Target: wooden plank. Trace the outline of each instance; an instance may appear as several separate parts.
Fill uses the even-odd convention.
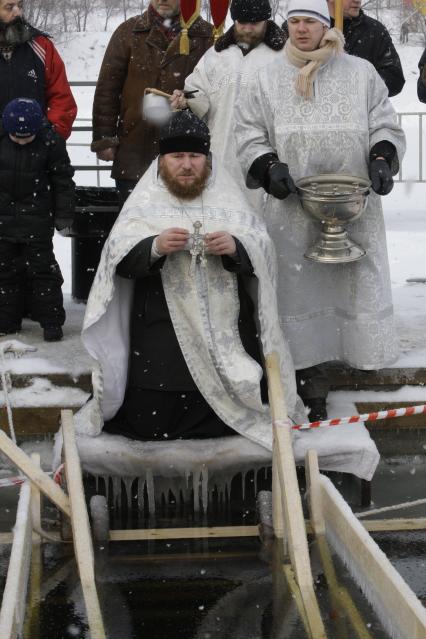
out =
[[[91,639],[105,639],[105,633],[99,601],[95,583],[93,548],[88,515],[86,505],[80,463],[76,443],[73,422],[73,416],[71,411],[65,410],[60,413],[64,443],[65,469],[71,512],[71,520],[75,553],[86,607]]]
[[[220,538],[257,537],[259,533],[257,526],[235,526],[231,527],[178,528],[174,529],[122,529],[110,530],[110,541],[119,541],[175,539]],[[426,518],[414,518],[412,519],[402,519],[374,520],[361,522],[364,528],[370,532],[422,530],[426,528]],[[13,541],[13,533],[0,533],[0,545],[10,545]],[[58,543],[63,543],[61,536],[57,531],[49,531],[49,536]],[[306,532],[312,535],[313,529],[309,521],[305,521]],[[38,535],[33,532],[33,540]]]
[[[316,451],[311,449],[307,453],[305,459],[305,468],[307,492],[310,516],[310,523],[313,531],[316,536],[325,534],[325,523],[322,511],[320,477],[318,461],[318,457]]]
[[[14,443],[1,429],[0,431],[0,450],[14,463],[16,467],[34,483],[44,495],[48,497],[63,512],[69,517],[71,513],[68,498],[58,485],[31,460],[28,455],[17,446]]]
[[[361,524],[332,483],[327,477],[321,476],[321,482],[323,513],[326,523],[327,536],[372,605],[384,626],[392,636],[403,637],[407,639],[426,639],[426,611],[416,596]]]
[[[357,635],[358,639],[372,639],[365,622],[360,614],[346,589],[339,584],[333,561],[325,535],[325,522],[322,510],[322,494],[318,461],[316,450],[309,450],[306,455],[305,462],[307,490],[310,514],[310,522],[316,537],[316,542],[327,583],[331,602],[334,609],[341,611],[336,620],[337,629],[342,637],[347,637],[344,616],[348,618]]]
[[[360,521],[364,528],[370,532],[388,531],[421,530],[426,529],[426,518],[396,518],[392,519],[374,520],[364,521]]]
[[[307,616],[302,595],[299,587],[295,578],[294,572],[290,564],[283,564],[282,568],[289,587],[296,604],[299,614],[301,618],[307,635],[310,636],[310,627]]]
[[[284,554],[288,555],[288,546],[287,539],[284,528],[284,515],[282,507],[282,502],[281,487],[278,468],[279,464],[277,456],[278,453],[277,446],[273,445],[272,462],[272,518],[274,534],[277,538],[282,540]]]
[[[284,637],[288,635],[289,622],[293,626],[295,614],[294,608],[296,603],[300,617],[304,620],[307,636],[309,636],[309,628],[304,607],[302,598],[294,576],[293,571],[290,565],[285,563],[282,543],[280,539],[276,538],[269,547],[271,554],[272,580],[272,621],[270,631],[270,637]],[[285,573],[286,567],[290,574],[289,576]]]
[[[259,537],[259,531],[257,526],[226,526],[222,527],[177,528],[161,529],[144,529],[122,530],[110,530],[110,541],[154,540],[183,539],[223,538],[248,537]]]
[[[63,410],[65,406],[52,406],[48,407],[13,407],[13,420],[16,435],[24,436],[51,435],[57,433],[61,410]],[[6,408],[0,407],[0,422],[4,430],[9,434],[9,429],[6,414]],[[68,408],[71,410],[76,411],[80,408],[75,406]]]
[[[21,634],[24,619],[31,552],[31,486],[29,482],[25,482],[21,487],[11,553],[0,613],[0,639],[17,639]]]
[[[24,626],[24,637],[27,639],[40,639],[40,615],[41,593],[42,567],[42,563],[41,544],[42,540],[40,536],[37,532],[33,532],[31,541],[32,547],[29,586],[28,608]],[[41,519],[41,493],[33,482],[31,485],[31,517],[32,527],[38,530],[42,530]],[[37,453],[31,453],[31,460],[40,468],[40,455]]]
[[[0,545],[9,545],[13,543],[13,533],[0,533]],[[59,533],[55,531],[49,532],[50,541],[63,542]],[[33,531],[32,536],[32,540],[35,540],[39,535]]]
[[[29,585],[28,610],[25,621],[24,630],[24,637],[31,639],[39,639],[39,620],[42,564],[41,549],[41,537],[37,532],[33,532],[31,541],[32,549]],[[31,503],[30,505],[32,526],[38,530],[41,530],[41,494],[35,484],[31,484]],[[37,453],[31,453],[31,460],[40,468],[40,455]]]
[[[317,538],[317,543],[321,561],[326,579],[331,601],[336,608],[341,611],[347,617],[355,632],[358,639],[373,639],[373,638],[367,627],[366,621],[362,616],[356,606],[347,589],[339,583],[328,543],[323,534],[320,534]]]
[[[72,389],[79,389],[91,394],[92,390],[91,377],[91,372],[81,374],[76,376],[72,376],[66,373],[30,373],[17,373],[11,372],[10,375],[13,389],[27,388],[32,386],[35,378],[41,378],[51,383],[52,386],[61,387],[61,388],[66,387]]]
[[[310,636],[314,638],[322,638],[326,636],[323,624],[314,590],[304,518],[296,471],[292,445],[291,428],[287,415],[287,410],[280,375],[279,359],[277,353],[266,355],[266,367],[268,378],[268,385],[273,424],[275,454],[274,458],[278,465],[278,474],[281,488],[282,508],[284,516],[284,526],[291,563],[303,600],[310,630]]]

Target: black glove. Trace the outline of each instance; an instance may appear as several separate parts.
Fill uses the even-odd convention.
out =
[[[265,181],[265,190],[276,198],[279,199],[284,199],[292,193],[296,193],[296,187],[292,178],[289,172],[288,165],[284,163],[278,162],[270,166],[267,173]]]
[[[393,188],[394,183],[391,171],[387,161],[383,159],[375,159],[370,162],[369,169],[369,174],[372,184],[372,188],[378,195],[387,195]]]
[[[71,227],[73,223],[73,218],[56,218],[55,221],[55,227],[57,231],[62,231],[66,229]]]

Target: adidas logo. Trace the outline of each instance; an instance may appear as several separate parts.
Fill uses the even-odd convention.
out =
[[[34,69],[32,69],[27,73],[28,77],[32,78],[36,80],[37,80],[37,75]]]

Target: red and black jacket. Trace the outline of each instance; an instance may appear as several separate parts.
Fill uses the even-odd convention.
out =
[[[49,38],[37,30],[33,28],[33,37],[28,41],[15,47],[9,60],[0,55],[0,85],[2,89],[0,93],[0,112],[2,112],[7,103],[11,100],[19,97],[26,97],[36,99],[40,104],[50,122],[54,125],[55,129],[63,138],[67,139],[71,132],[71,128],[77,113],[77,107],[68,82],[64,64],[57,50]]]

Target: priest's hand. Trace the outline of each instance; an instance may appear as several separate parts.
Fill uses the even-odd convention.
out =
[[[224,231],[219,231],[206,234],[204,237],[207,253],[218,256],[225,255],[232,256],[237,253],[237,249],[235,241],[232,235]]]
[[[284,199],[292,193],[296,193],[296,187],[292,178],[289,172],[288,165],[279,161],[278,163],[273,164],[269,167],[265,181],[265,190],[277,199]]]
[[[369,174],[372,184],[372,188],[378,195],[387,195],[393,188],[394,184],[391,171],[387,161],[383,158],[371,160],[369,168]]]
[[[161,232],[155,239],[155,246],[156,250],[161,256],[184,250],[190,236],[189,232],[185,229],[182,228],[172,227]]]

